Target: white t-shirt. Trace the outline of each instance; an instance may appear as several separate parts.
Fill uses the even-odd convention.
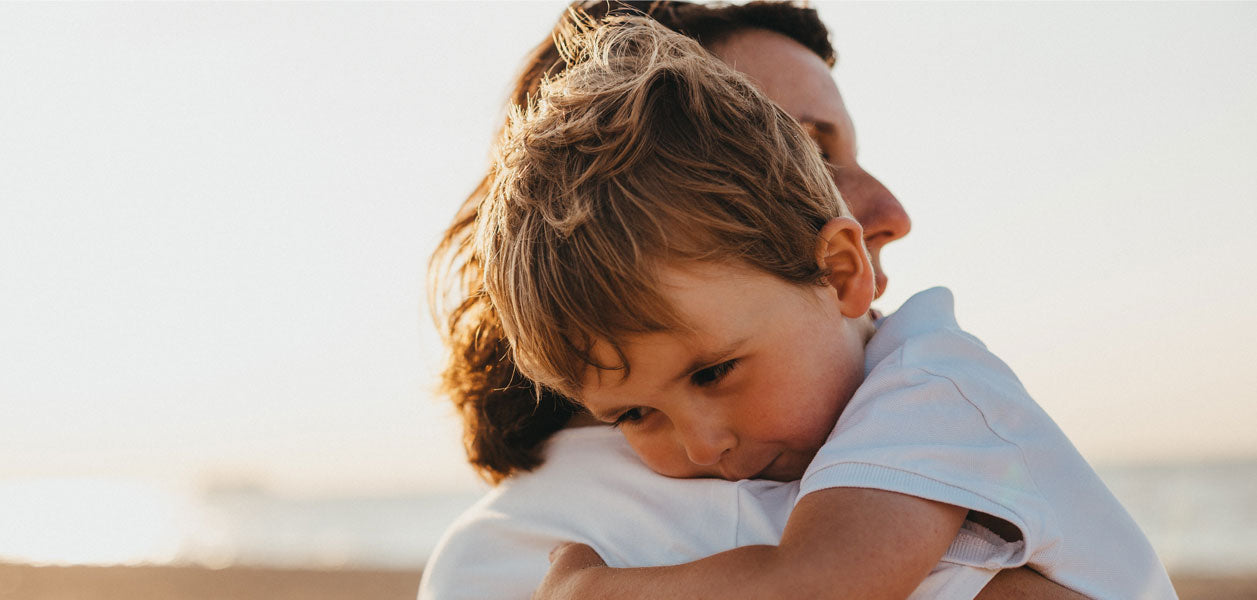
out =
[[[992,568],[1029,566],[1052,580],[1094,599],[1156,599],[1177,598],[1166,571],[1137,525],[1049,416],[1031,398],[1008,367],[955,323],[951,292],[937,287],[913,296],[896,313],[884,319],[866,349],[866,379],[843,412],[830,437],[802,477],[799,497],[816,490],[835,487],[877,488],[953,504],[998,517],[1019,528],[1025,540],[993,552],[991,545],[968,546],[962,535],[948,552],[949,560]]]
[[[548,443],[546,462],[535,471],[509,478],[466,511],[446,532],[424,570],[418,596],[422,600],[528,598],[549,569],[548,553],[559,542],[571,540],[590,544],[612,567],[671,565],[688,562],[740,546],[778,543],[798,491],[798,482],[744,481],[734,482],[712,479],[673,479],[657,475],[642,464],[618,432],[604,426],[562,430]],[[911,598],[973,599],[998,571],[966,566],[944,559],[918,588]],[[960,537],[981,545],[976,533],[964,530]]]

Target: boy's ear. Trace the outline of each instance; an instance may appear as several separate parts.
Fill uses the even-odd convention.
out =
[[[863,230],[857,221],[847,217],[839,217],[830,220],[822,228],[818,236],[816,254],[819,266],[829,272],[827,283],[836,290],[841,313],[848,318],[859,318],[868,312],[875,295],[875,279],[870,259],[863,242]]]

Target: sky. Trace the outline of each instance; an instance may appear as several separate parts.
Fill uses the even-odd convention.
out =
[[[435,389],[443,353],[425,301],[426,261],[444,227],[483,171],[510,81],[524,53],[547,34],[563,2],[453,3],[361,4],[0,4],[0,481],[92,477],[219,485],[255,483],[293,494],[463,490],[479,485],[462,460],[459,423]],[[1257,37],[1257,4],[974,4],[817,4],[841,56],[834,73],[858,128],[861,163],[895,191],[914,221],[911,235],[882,251],[891,286],[877,305],[888,312],[926,286],[947,285],[956,293],[959,321],[1004,359],[1093,464],[1257,458],[1257,370],[1251,367],[1257,330],[1251,299],[1257,292]]]

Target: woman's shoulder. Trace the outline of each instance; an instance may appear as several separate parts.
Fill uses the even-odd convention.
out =
[[[709,508],[725,505],[736,508],[734,497],[723,503],[710,487],[714,482],[669,479],[651,472],[637,459],[618,432],[605,427],[587,427],[560,431],[548,443],[543,465],[533,471],[509,477],[470,507],[447,529],[425,569],[419,598],[526,598],[545,575],[549,551],[560,541],[574,540],[591,544],[610,562],[643,564],[660,560],[652,555],[675,533],[680,518],[670,512],[672,506],[692,508],[698,503]],[[736,529],[736,519],[723,526],[731,539]]]
[[[585,427],[560,431],[548,444],[542,467],[507,479],[470,508],[448,529],[426,570],[420,598],[527,597],[547,571],[549,551],[560,541],[574,540],[590,544],[611,566],[648,566],[686,562],[748,543],[776,543],[797,491],[797,482],[740,481],[668,478],[650,471],[636,456],[618,432],[606,427]]]
[[[558,501],[565,506],[598,506],[613,501],[629,489],[657,486],[671,481],[652,472],[640,461],[620,433],[604,425],[566,429],[558,432],[546,443],[543,464],[530,472],[520,473],[507,479],[490,491],[482,501],[483,508],[497,514],[546,517],[555,515]]]
[[[460,598],[526,598],[546,573],[548,551],[560,541],[585,538],[596,524],[594,507],[610,500],[601,473],[634,468],[620,450],[624,440],[613,430],[589,427],[559,431],[547,444],[545,463],[534,471],[512,476],[491,490],[459,516],[444,533],[425,569],[419,595],[421,600]]]
[[[614,500],[628,487],[640,487],[670,481],[652,472],[638,459],[619,433],[608,427],[580,427],[558,431],[546,444],[543,464],[532,471],[516,474],[500,483],[462,514],[455,523],[455,527],[477,528],[526,527],[541,522],[570,523],[583,507],[598,507]]]

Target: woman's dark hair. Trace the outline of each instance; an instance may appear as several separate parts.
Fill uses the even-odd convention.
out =
[[[433,313],[450,354],[442,375],[441,391],[453,400],[464,425],[463,442],[470,462],[485,479],[495,484],[517,472],[530,470],[542,463],[541,451],[546,441],[582,409],[552,390],[537,387],[517,372],[499,320],[483,288],[482,264],[470,245],[477,209],[488,191],[489,180],[486,175],[466,199],[430,259],[429,294]],[[748,29],[762,29],[781,33],[813,51],[831,67],[836,59],[827,30],[814,9],[787,2],[753,2],[743,5],[705,4],[671,1],[600,1],[575,2],[570,7],[597,20],[611,14],[643,14],[709,48],[735,32]],[[566,66],[551,36],[530,53],[507,102],[521,107],[535,94],[543,78],[560,73]],[[570,27],[571,13],[562,16],[554,31]]]

